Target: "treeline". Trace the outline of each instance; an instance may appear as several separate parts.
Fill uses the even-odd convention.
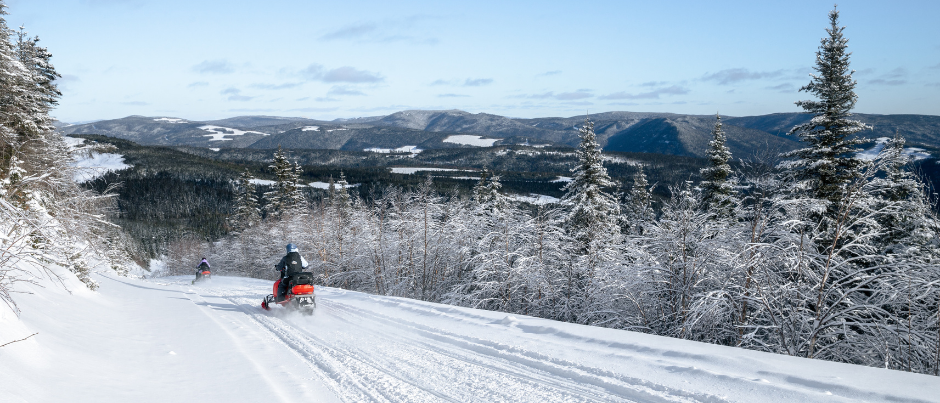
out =
[[[874,161],[858,159],[855,134],[867,126],[850,118],[857,98],[836,10],[818,53],[815,77],[802,89],[819,99],[798,102],[814,119],[791,129],[805,147],[785,154],[774,169],[733,170],[720,119],[716,121],[701,182],[675,185],[659,213],[653,210],[650,184],[641,169],[634,174],[631,188],[620,191],[607,172],[590,120],[581,129],[576,165],[559,204],[526,209],[504,196],[498,176],[487,176],[469,193],[438,194],[431,177],[415,189],[390,188],[364,198],[349,194],[341,177],[323,198],[305,201],[292,186],[297,170],[286,163],[276,164],[279,182],[265,197],[280,201],[270,206],[263,220],[247,173],[241,178],[234,234],[212,244],[193,239],[170,246],[169,274],[189,273],[201,257],[208,256],[218,272],[274,279],[273,267],[287,242],[300,245],[321,285],[629,330],[790,355],[940,375],[940,226],[931,194],[910,170],[903,137],[895,136]]]
[[[117,273],[125,274],[129,247],[133,242],[105,218],[114,201],[108,196],[82,188],[73,180],[72,151],[55,129],[49,113],[61,95],[54,82],[60,77],[51,63],[51,53],[39,44],[39,37],[30,37],[22,26],[18,31],[10,30],[2,16],[6,15],[6,4],[0,0],[0,299],[13,311],[19,313],[15,299],[17,283],[34,283],[46,280],[63,286],[67,284],[59,267],[67,269],[89,288],[95,289],[98,285],[90,276],[92,268],[90,260],[108,262]]]

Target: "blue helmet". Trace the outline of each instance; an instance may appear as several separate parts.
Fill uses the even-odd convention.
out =
[[[299,252],[298,248],[294,244],[290,243],[286,245],[287,254],[288,253],[295,252]]]

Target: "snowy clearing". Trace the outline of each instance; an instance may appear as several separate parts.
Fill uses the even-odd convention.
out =
[[[213,137],[208,141],[227,141],[234,140],[231,138],[224,138],[224,136],[239,136],[251,133],[266,136],[269,134],[253,131],[244,131],[225,127],[210,125],[205,125],[198,128],[212,133],[204,136],[206,137]]]
[[[446,143],[451,143],[481,147],[491,147],[496,142],[503,139],[485,139],[481,136],[473,135],[450,135],[442,141]]]
[[[308,184],[308,186],[319,189],[329,189],[329,183],[323,182],[318,182],[320,181],[316,182],[312,182]],[[356,184],[348,184],[343,187],[347,188],[357,187],[361,185],[362,184]],[[334,183],[334,186],[339,186],[338,184]]]
[[[19,299],[23,312],[19,320],[8,311],[0,312],[0,341],[16,340],[37,332],[37,336],[0,348],[0,401],[137,402],[197,401],[202,403],[243,401],[392,402],[767,402],[932,401],[940,392],[936,377],[888,370],[791,357],[623,331],[571,324],[535,318],[317,287],[318,307],[311,317],[288,313],[279,307],[269,312],[258,307],[262,297],[270,292],[271,281],[217,276],[205,284],[190,285],[190,276],[140,280],[100,274],[93,277],[102,285],[99,291],[75,290],[73,295],[60,288],[27,285]]]
[[[876,159],[890,139],[886,137],[882,137],[875,139],[876,143],[872,148],[858,152],[857,157],[861,159],[871,161]],[[923,149],[914,147],[906,147],[903,151],[904,154],[913,160],[920,160],[933,157],[930,153]]]
[[[108,153],[95,153],[90,156],[77,157],[73,165],[78,169],[73,176],[76,182],[86,182],[101,176],[110,171],[116,171],[126,169],[131,167],[131,165],[124,163],[124,155]]]
[[[156,118],[152,120],[159,122],[172,123],[186,123],[188,122],[184,119],[176,118],[169,118],[166,117],[162,118]]]
[[[425,167],[417,167],[413,168],[409,167],[390,167],[392,173],[403,174],[414,174],[420,171],[466,171],[468,170],[454,169],[441,168]]]
[[[397,148],[393,149],[385,148],[367,148],[362,150],[366,152],[387,153],[397,152],[400,153],[410,153],[415,154],[419,153],[423,151],[422,149],[418,149],[417,146],[404,146]]]
[[[212,151],[213,151],[217,152],[220,151],[220,148],[208,148]]]
[[[302,131],[315,131],[319,130],[319,126],[306,126],[302,128]]]
[[[557,203],[561,200],[551,196],[536,194],[529,194],[528,196],[516,195],[509,195],[510,199],[517,201],[524,202],[537,205],[543,205],[548,204]]]
[[[559,177],[549,182],[555,183],[562,182],[570,182],[574,179],[573,178],[564,176],[559,176]]]
[[[250,179],[249,182],[256,185],[267,186],[271,186],[275,184],[276,182],[272,180],[256,179]]]

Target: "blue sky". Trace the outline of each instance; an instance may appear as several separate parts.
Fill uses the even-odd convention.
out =
[[[25,0],[8,0],[7,24],[14,28],[22,25],[52,52],[64,95],[53,115],[66,122],[117,118],[135,114],[203,120],[243,115],[301,116],[320,119],[382,115],[405,109],[457,109],[518,117],[568,116],[616,110],[711,114],[738,116],[798,111],[793,102],[809,96],[796,90],[808,82],[820,38],[824,35],[831,1],[462,1],[373,1]],[[859,85],[857,112],[889,114],[907,113],[940,115],[940,1],[841,1],[839,7]]]

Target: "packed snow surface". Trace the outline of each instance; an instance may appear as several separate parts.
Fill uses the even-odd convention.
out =
[[[482,147],[489,147],[493,146],[493,144],[502,139],[485,139],[481,136],[471,135],[451,135],[444,139],[443,142]]]
[[[205,135],[205,137],[213,137],[208,141],[227,141],[234,140],[231,138],[225,138],[225,136],[239,136],[251,133],[265,136],[269,134],[253,131],[244,131],[236,129],[211,125],[205,125],[198,128],[204,130],[212,134]]]
[[[394,167],[390,168],[392,173],[405,174],[414,174],[419,171],[465,171],[467,170],[455,169],[442,168],[426,167]]]
[[[0,348],[0,401],[9,403],[30,402],[322,402],[849,402],[861,401],[928,402],[940,395],[940,382],[932,376],[784,356],[629,332],[392,297],[384,297],[317,286],[317,311],[306,317],[275,307],[271,312],[260,309],[260,300],[271,291],[271,281],[220,276],[192,286],[190,276],[141,280],[98,274],[99,291],[76,290],[72,295],[60,288],[24,286],[31,294],[16,295],[23,312],[19,318],[8,311],[0,311],[0,342],[16,340],[37,332],[37,336]]]

